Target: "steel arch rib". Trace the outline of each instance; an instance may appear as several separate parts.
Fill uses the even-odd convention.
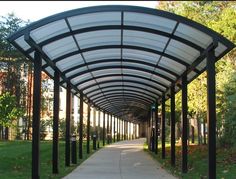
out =
[[[96,79],[104,78],[109,77],[131,77],[141,79],[147,80],[157,84],[157,85],[162,87],[166,89],[169,87],[166,85],[164,85],[161,83],[152,79],[139,75],[133,74],[123,74],[125,73],[121,74],[115,73],[113,74],[109,74],[96,76],[92,78],[83,80],[83,81],[76,83],[75,86],[78,86],[82,84],[90,81]],[[164,92],[163,89],[162,91]]]
[[[144,93],[140,91],[134,90],[128,90],[118,89],[120,90],[105,91],[103,91],[103,94],[106,95],[121,93],[124,94],[129,93],[136,94],[141,96],[145,96],[150,99],[157,99],[153,96],[149,96],[149,95]],[[102,93],[99,93],[99,94],[88,97],[92,100],[102,97],[100,94]],[[110,93],[111,92],[113,93]]]
[[[135,89],[145,90],[145,91],[157,96],[160,97],[161,95],[153,91],[151,91],[147,89],[137,86],[129,85],[121,85],[123,86],[119,85],[112,85],[114,86],[109,86],[101,87],[100,89],[96,89],[90,91],[86,93],[85,92],[86,96],[87,96],[92,93],[97,92],[95,91],[100,91],[101,88],[101,90],[112,88],[115,87],[122,87],[120,88],[124,87],[127,87]]]
[[[95,99],[91,99],[91,101],[93,101],[95,103],[101,100],[105,100],[104,99],[106,100],[106,98],[109,99],[111,97],[125,97],[123,98],[130,97],[134,97],[140,99],[142,99],[146,101],[151,102],[155,101],[156,100],[152,99],[142,96],[138,96],[137,94],[131,93],[126,93],[120,92],[122,93],[111,94],[105,95]]]

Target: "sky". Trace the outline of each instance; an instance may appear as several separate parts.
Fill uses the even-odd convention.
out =
[[[25,21],[29,20],[32,22],[43,18],[51,15],[65,11],[84,7],[102,5],[129,5],[142,6],[152,8],[156,8],[156,7],[158,3],[157,1],[0,1],[0,16],[5,16],[9,13],[15,12],[14,13],[15,15]]]

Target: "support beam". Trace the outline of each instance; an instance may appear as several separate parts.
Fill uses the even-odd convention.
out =
[[[40,121],[41,101],[41,78],[42,62],[42,58],[39,52],[37,51],[36,50],[34,57],[34,77],[33,96],[33,115],[32,126],[33,130],[32,137],[32,179],[39,179],[40,177],[40,160],[39,156],[40,140]]]
[[[158,104],[156,101],[155,119],[155,154],[159,153],[158,152]]]
[[[187,77],[185,74],[182,78],[182,172],[185,173],[188,171],[187,164],[187,149],[188,131],[188,127],[187,110],[188,110],[187,107]]]
[[[53,139],[52,156],[52,172],[55,174],[59,173],[58,172],[58,138],[59,134],[58,130],[59,118],[59,88],[60,77],[58,72],[55,72],[54,75],[54,95],[53,112]]]
[[[80,114],[79,129],[79,159],[82,159],[83,157],[83,153],[82,149],[83,143],[83,95],[84,94],[80,93]]]
[[[121,140],[124,140],[124,134],[123,136],[124,130],[124,120],[122,118],[121,123]]]
[[[65,166],[70,166],[70,132],[71,128],[70,128],[71,112],[71,88],[70,84],[67,84],[66,99],[66,131],[65,142],[66,140],[65,149]]]
[[[96,144],[97,140],[96,142],[97,137],[97,133],[96,120],[96,110],[94,106],[93,111],[93,137],[92,135],[93,141],[93,150],[94,150],[98,149],[96,148]]]
[[[119,141],[119,120],[120,119],[116,118],[116,131],[117,137],[117,141]]]
[[[109,129],[110,131],[109,124],[109,114],[107,114],[107,144],[110,144],[109,137],[110,139],[109,135],[110,135]]]
[[[115,120],[116,122],[115,117],[114,115],[114,119],[113,117],[114,120],[113,123],[113,127],[114,137],[113,139],[115,144],[116,141],[116,134],[115,136],[116,132],[116,125]]]
[[[110,141],[112,144],[113,140],[112,142],[113,137],[112,126],[113,126],[112,121],[112,114],[110,114],[110,135],[111,133],[110,137]]]
[[[97,136],[97,148],[100,148],[100,109],[98,112],[98,123]]]
[[[105,146],[105,112],[103,112],[103,146]]]
[[[175,166],[175,86],[172,86],[171,89],[171,165],[174,166]]]
[[[155,132],[153,127],[154,125],[154,116],[155,109],[153,110],[152,108],[151,111],[151,141],[152,149],[151,147],[152,152],[155,152]]]
[[[87,154],[91,153],[90,152],[90,116],[91,110],[90,105],[88,102],[87,111],[88,109],[87,114],[88,112],[87,121]]]
[[[162,159],[165,159],[165,96],[163,93],[162,100]]]
[[[216,177],[216,92],[215,88],[216,84],[215,79],[215,60],[214,51],[213,49],[208,52],[207,57],[207,64],[206,68],[207,72],[207,109],[208,137],[208,178],[211,179],[215,179]]]

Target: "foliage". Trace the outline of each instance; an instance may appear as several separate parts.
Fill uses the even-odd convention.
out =
[[[159,9],[165,10],[183,16],[200,23],[208,27],[221,34],[227,38],[235,43],[236,41],[236,29],[235,31],[236,23],[236,2],[220,1],[221,2],[207,1],[187,1],[183,2],[179,1],[165,1],[159,2]],[[220,135],[223,139],[229,139],[229,135],[226,133],[230,133],[231,138],[236,138],[234,131],[235,131],[235,126],[231,124],[233,124],[235,120],[235,115],[233,111],[236,111],[236,106],[232,105],[231,102],[236,94],[236,89],[229,80],[235,75],[236,67],[236,53],[235,49],[228,54],[216,63],[216,100],[217,122],[217,128]],[[198,78],[188,85],[188,107],[190,116],[195,117],[199,119],[206,118],[206,77],[207,73],[202,73]],[[176,111],[179,112],[181,103],[180,95],[177,94],[176,97]],[[227,93],[227,91],[231,91],[231,94]]]
[[[24,113],[24,111],[21,107],[17,106],[16,99],[17,98],[13,95],[9,95],[11,94],[7,92],[7,93],[2,94],[0,97],[0,125],[6,127],[10,127],[14,125],[13,122],[18,118],[23,117]]]

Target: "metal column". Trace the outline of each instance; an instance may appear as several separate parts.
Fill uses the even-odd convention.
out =
[[[155,154],[159,153],[158,152],[158,119],[159,121],[158,116],[158,104],[156,101],[155,119]]]
[[[113,126],[114,135],[114,139],[113,139],[115,144],[116,140],[116,137],[115,136],[116,132],[115,127],[116,129],[115,123],[116,125],[115,120],[115,115],[114,117]]]
[[[41,75],[42,63],[42,59],[40,53],[37,51],[36,50],[34,57],[34,77],[33,96],[33,115],[32,126],[33,130],[32,137],[32,179],[39,179],[40,177],[40,163],[39,158],[40,138],[40,121],[41,101]]]
[[[110,143],[109,138],[110,133],[109,132],[109,128],[110,130],[109,125],[109,114],[107,114],[107,144],[109,144]]]
[[[103,112],[103,146],[105,146],[105,112]]]
[[[93,137],[92,135],[93,143],[93,150],[96,150],[97,149],[96,146],[97,130],[96,123],[96,110],[94,106],[93,111]]]
[[[79,159],[82,159],[83,157],[83,150],[82,152],[83,148],[82,150],[83,142],[83,95],[84,94],[80,93],[80,114],[79,129]]]
[[[163,93],[162,100],[162,158],[165,159],[165,96]]]
[[[172,86],[171,89],[171,165],[174,166],[175,166],[175,86]]]
[[[100,148],[100,109],[98,112],[98,123],[97,136],[97,148]]]
[[[216,86],[215,79],[215,61],[214,50],[212,49],[208,52],[207,57],[207,64],[206,68],[207,72],[207,109],[208,137],[208,178],[211,179],[215,179],[216,177],[216,95],[215,84]]]
[[[112,114],[110,114],[110,135],[111,133],[110,137],[110,141],[112,144],[112,137],[113,139],[112,130]]]
[[[87,154],[91,153],[90,152],[90,114],[91,110],[90,105],[89,103],[87,107],[88,112],[87,121]]]
[[[185,173],[188,171],[187,164],[187,147],[188,133],[187,129],[188,129],[187,110],[187,77],[185,74],[182,78],[182,172]]]
[[[55,174],[59,173],[58,172],[58,132],[59,114],[59,86],[60,78],[59,73],[55,71],[54,76],[54,95],[53,112],[53,140],[52,157],[52,172]]]
[[[65,164],[66,166],[70,166],[70,129],[71,131],[70,127],[71,113],[71,87],[69,83],[67,84],[66,99],[66,133],[65,142],[66,140],[65,149]]]
[[[116,131],[117,137],[117,141],[119,141],[119,121],[117,117],[116,120]]]

